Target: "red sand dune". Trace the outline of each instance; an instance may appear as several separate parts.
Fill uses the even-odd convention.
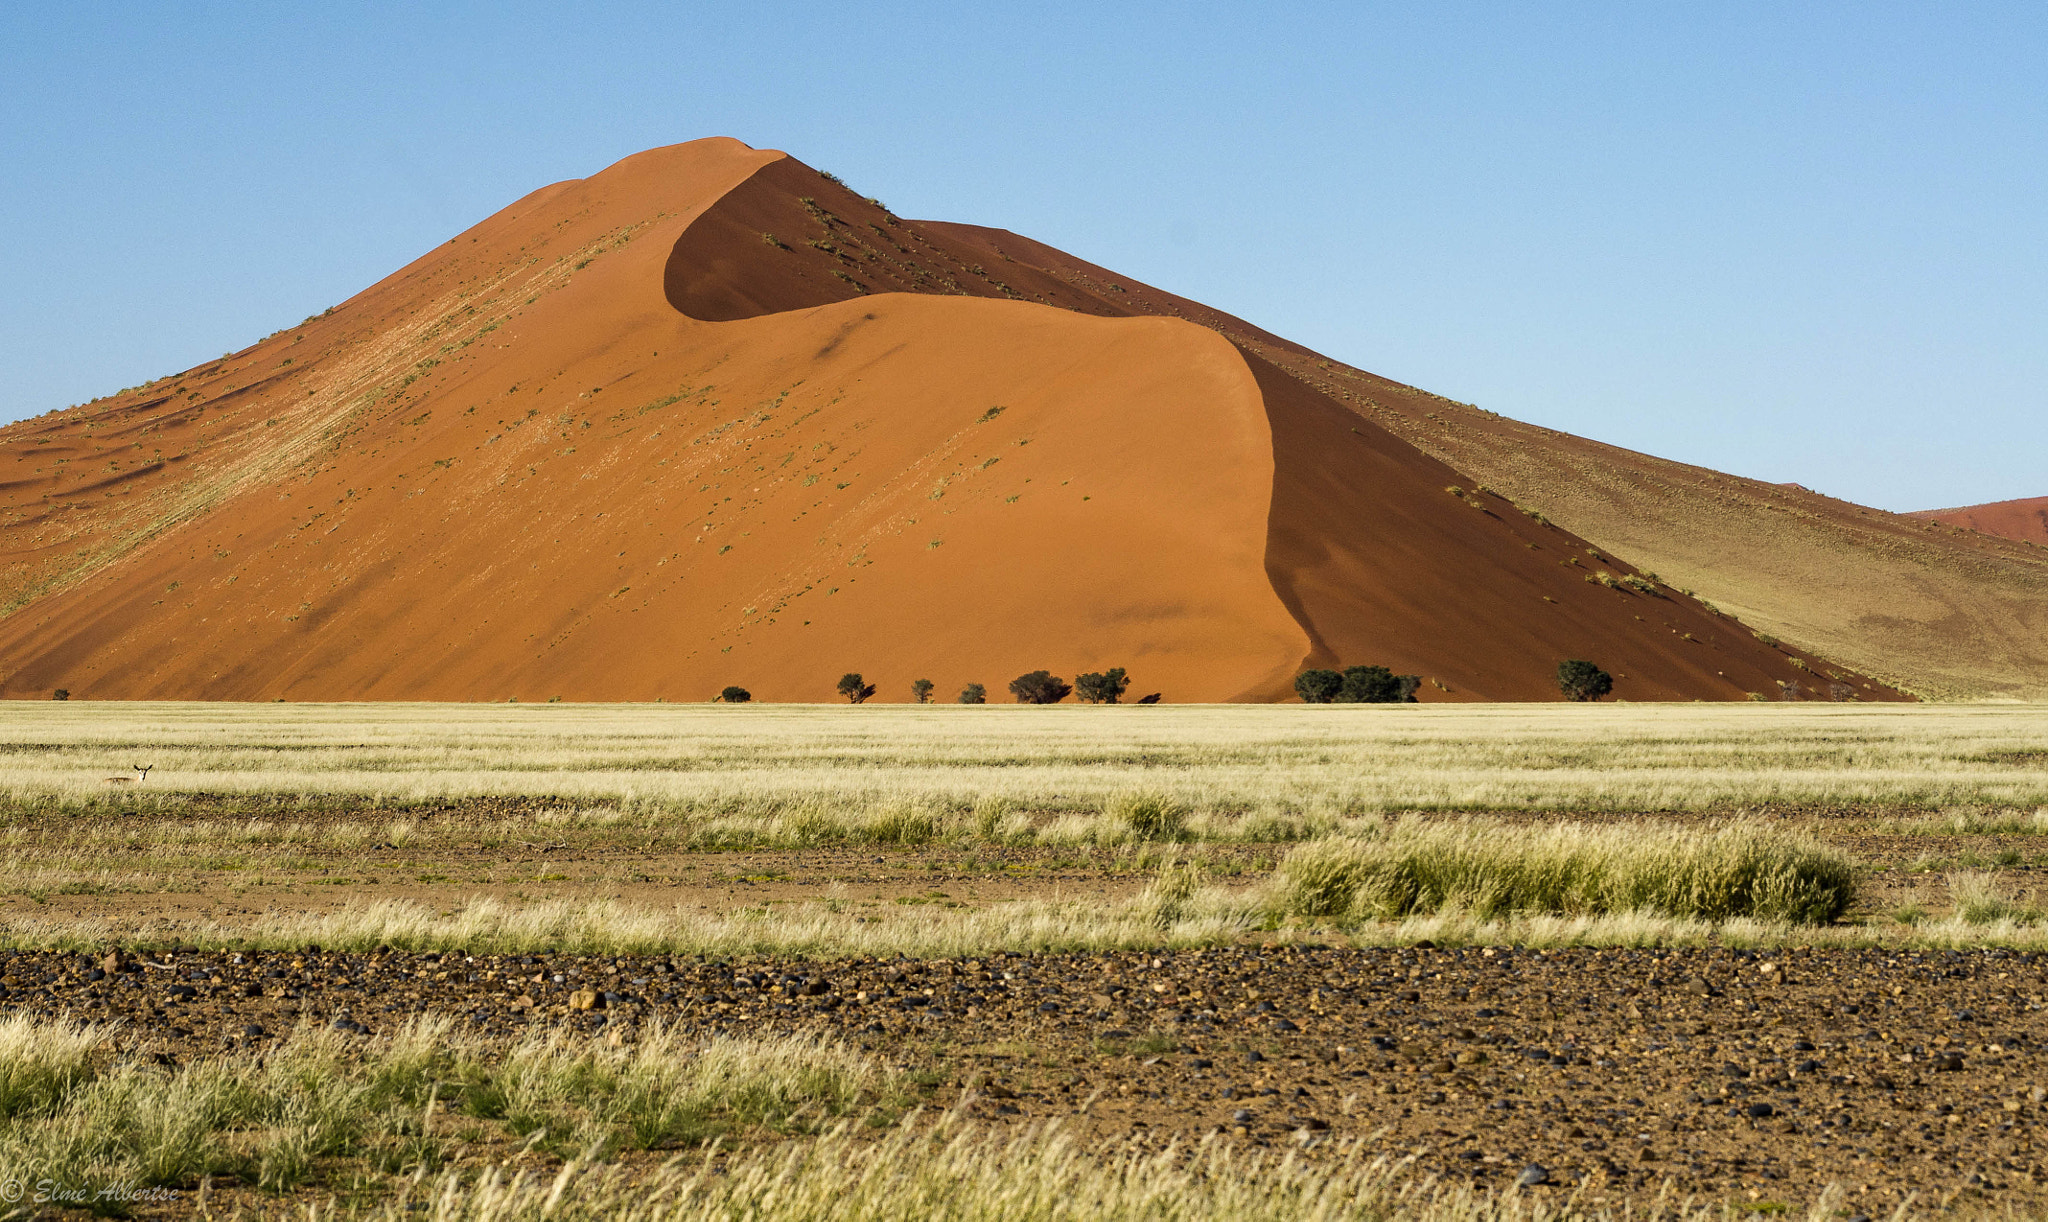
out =
[[[1911,512],[1908,516],[2009,539],[2048,546],[2048,496],[1997,502],[1974,506]]]
[[[1490,492],[1269,360],[1315,357],[1304,349],[1001,231],[902,220],[783,154],[706,139],[631,157],[591,178],[539,190],[331,311],[218,362],[101,401],[0,428],[0,543],[9,612],[0,622],[0,695],[41,699],[60,686],[83,698],[703,700],[733,682],[768,700],[828,700],[842,671],[860,670],[891,700],[930,677],[941,696],[1043,667],[1064,674],[1119,665],[1170,701],[1283,700],[1302,666],[1378,663],[1425,676],[1423,700],[1554,699],[1558,660],[1591,657],[1615,673],[1623,699],[1739,699],[1788,684],[1896,699],[1868,678],[1764,645],[1738,623],[1632,569]]]

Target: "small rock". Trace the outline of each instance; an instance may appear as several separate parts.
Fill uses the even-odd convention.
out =
[[[1748,1105],[1744,1111],[1747,1116],[1758,1119],[1771,1117],[1776,1113],[1773,1105],[1767,1102],[1759,1102]]]
[[[252,1038],[260,1037],[266,1034],[265,1028],[259,1024],[246,1024],[242,1029],[242,1034],[246,1037]]]
[[[1266,1060],[1260,1052],[1253,1050],[1246,1053],[1244,1059],[1248,1063],[1259,1063]]]
[[[1524,1168],[1515,1181],[1517,1186],[1528,1187],[1544,1185],[1550,1183],[1550,1173],[1547,1168],[1536,1164],[1531,1164]]]
[[[568,999],[568,1004],[571,1010],[578,1011],[588,1011],[599,1008],[603,1005],[599,994],[589,989],[579,989],[571,994]]]
[[[1248,1109],[1237,1109],[1232,1114],[1232,1120],[1234,1124],[1244,1126],[1251,1124],[1254,1118],[1253,1112]]]

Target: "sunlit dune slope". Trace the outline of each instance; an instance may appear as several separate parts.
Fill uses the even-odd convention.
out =
[[[180,376],[0,430],[0,540],[9,612],[0,622],[0,693],[17,697],[288,699],[703,699],[734,682],[769,700],[830,699],[839,674],[859,670],[895,700],[929,677],[943,700],[975,681],[993,694],[1021,671],[1129,667],[1138,687],[1176,700],[1283,699],[1301,666],[1377,662],[1429,677],[1423,699],[1556,699],[1550,675],[1562,657],[1591,656],[1615,672],[1620,697],[1742,699],[1745,692],[1891,696],[1881,685],[1811,655],[1799,659],[1491,492],[1273,361],[1301,350],[1131,305],[1142,287],[1087,283],[989,248],[978,230],[907,222],[781,154],[709,139],[637,155],[595,176],[538,191],[319,318]]]
[[[1949,526],[2048,547],[2048,496],[2013,500],[1959,508],[1919,511],[1905,515]]]

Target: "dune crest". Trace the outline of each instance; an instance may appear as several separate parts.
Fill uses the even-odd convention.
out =
[[[2048,497],[2034,497],[1955,508],[1911,512],[1907,516],[1980,533],[2048,547]]]

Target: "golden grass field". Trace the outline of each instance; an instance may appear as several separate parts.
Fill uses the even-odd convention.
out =
[[[1003,706],[235,705],[168,703],[0,703],[0,794],[12,803],[168,802],[195,795],[287,798],[330,807],[508,796],[659,809],[689,815],[766,812],[802,802],[842,813],[898,803],[960,809],[994,798],[1043,814],[1098,811],[1114,794],[1163,793],[1205,815],[1339,815],[1408,810],[1700,812],[1762,805],[2034,807],[2048,800],[2048,705],[1676,705],[1020,707]],[[108,782],[138,763],[156,768],[139,785]]]
[[[959,962],[995,953],[1108,955],[1228,947],[1800,948],[1799,953],[2048,951],[2048,715],[2041,706],[998,707],[48,704],[0,704],[0,952],[49,965],[74,952],[179,947],[178,955],[424,956],[620,956],[697,961]],[[1513,1196],[1425,1176],[1371,1144],[1315,1144],[1315,1158],[1229,1143],[1097,1150],[1051,1126],[991,1131],[965,1113],[918,1117],[915,1049],[679,1037],[650,1020],[631,1044],[594,1044],[537,1024],[521,1043],[467,1035],[434,1018],[364,1044],[303,1027],[264,1057],[232,1050],[163,1071],[108,1049],[158,1047],[154,1032],[90,1025],[40,1008],[0,1020],[0,1174],[58,1166],[63,1182],[182,1184],[184,1205],[139,1212],[183,1217],[206,1176],[223,1176],[231,1211],[458,1219],[736,1217],[1514,1218],[1726,1214],[1717,1203],[1635,1195]],[[489,1122],[435,1116],[440,1089],[524,1101]],[[1838,1216],[1839,1193],[1796,1196],[1811,1218]],[[517,1145],[530,1119],[554,1161]]]

